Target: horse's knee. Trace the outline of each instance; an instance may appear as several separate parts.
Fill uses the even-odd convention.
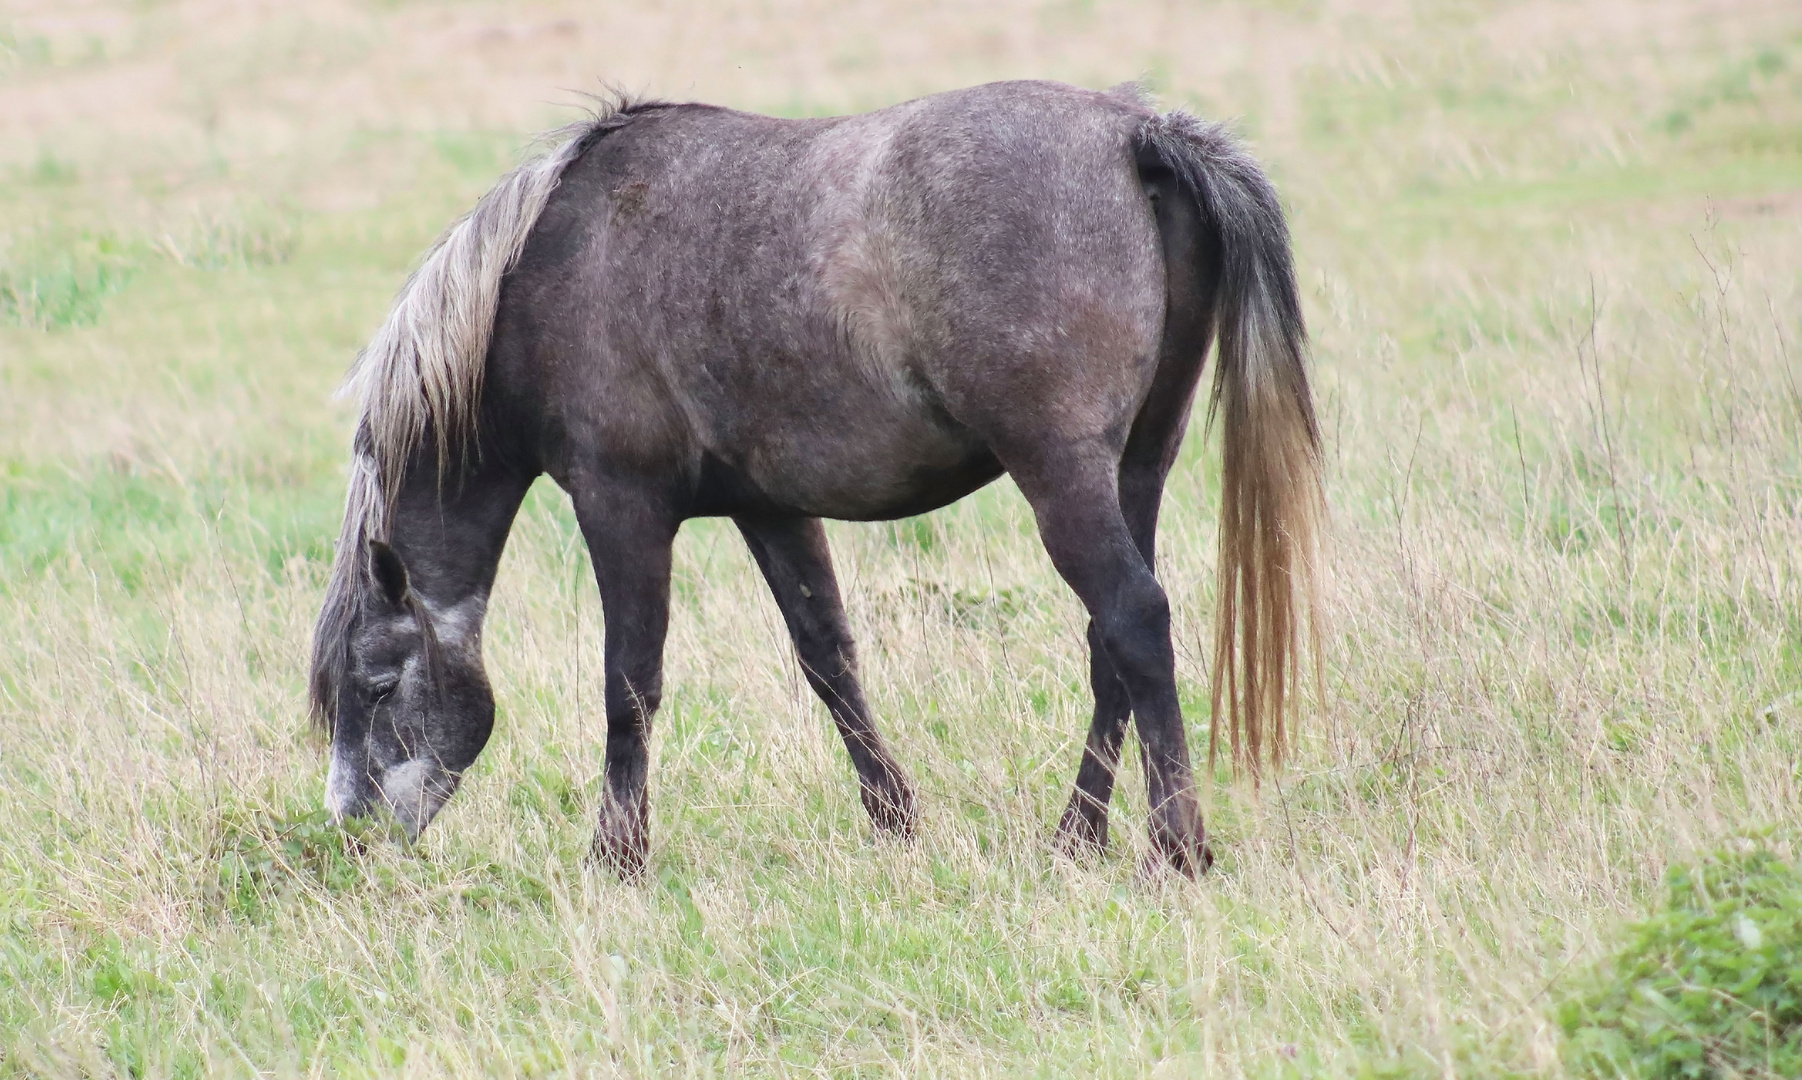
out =
[[[855,644],[848,630],[833,629],[822,631],[799,643],[797,650],[810,678],[830,684],[855,671]]]
[[[615,670],[609,673],[606,690],[606,709],[610,730],[629,731],[648,722],[660,707],[662,690],[662,674],[660,661]]]

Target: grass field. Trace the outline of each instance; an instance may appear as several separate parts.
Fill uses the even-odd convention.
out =
[[[1802,11],[1788,3],[1291,1],[1271,6],[1090,2],[635,5],[5,1],[0,8],[0,1076],[389,1075],[1566,1076],[1556,1010],[1657,898],[1665,870],[1739,844],[1796,857],[1802,745]],[[691,522],[679,540],[665,702],[654,744],[652,873],[633,887],[583,867],[601,766],[599,602],[567,501],[545,482],[531,494],[502,568],[485,647],[501,715],[490,749],[421,845],[349,844],[323,821],[324,745],[304,721],[304,657],[341,513],[350,413],[331,393],[423,247],[597,81],[796,116],[865,108],[960,84],[1021,75],[1104,85],[1141,75],[1167,100],[1239,122],[1289,201],[1317,359],[1333,519],[1324,700],[1310,705],[1290,770],[1256,794],[1221,768],[1205,800],[1220,864],[1199,883],[1142,876],[1144,788],[1127,769],[1107,858],[1073,865],[1049,851],[1089,716],[1081,612],[1040,551],[1025,506],[1007,481],[924,519],[832,528],[873,705],[921,790],[922,836],[906,846],[871,839],[841,745],[790,656],[779,617],[730,525]],[[1216,457],[1194,437],[1170,488],[1161,548],[1193,738],[1205,746]]]

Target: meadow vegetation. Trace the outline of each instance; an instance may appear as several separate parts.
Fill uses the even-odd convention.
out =
[[[1325,0],[1263,6],[1093,0],[652,5],[8,1],[0,26],[0,1077],[262,1075],[1781,1076],[1802,1056],[1796,866],[1802,763],[1802,12],[1785,3]],[[1144,786],[1127,770],[1108,857],[1072,864],[1049,850],[1089,716],[1081,611],[1039,550],[1029,512],[1007,481],[923,519],[831,528],[873,707],[921,790],[922,834],[908,845],[871,838],[839,740],[791,659],[780,619],[730,524],[692,522],[679,540],[665,702],[655,739],[649,880],[626,886],[584,865],[602,762],[599,601],[567,500],[545,481],[531,493],[502,567],[485,646],[501,717],[487,753],[420,846],[325,821],[323,743],[304,718],[304,658],[341,514],[350,414],[331,394],[423,247],[597,81],[793,116],[860,109],[986,79],[1030,75],[1100,86],[1141,76],[1168,102],[1236,121],[1273,173],[1292,211],[1330,462],[1326,682],[1303,720],[1290,769],[1255,792],[1220,767],[1205,798],[1219,864],[1195,884],[1144,872]],[[1193,436],[1170,486],[1160,548],[1193,740],[1204,748],[1217,459]]]

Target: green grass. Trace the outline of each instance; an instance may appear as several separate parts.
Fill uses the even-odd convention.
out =
[[[1585,8],[1195,9],[1098,2],[1007,13],[933,7],[686,22],[674,11],[560,12],[394,4],[260,22],[123,4],[106,19],[0,21],[0,115],[40,118],[0,145],[0,1048],[0,1077],[281,1075],[1761,1076],[1793,1072],[1796,816],[1802,781],[1802,25],[1782,11],[1679,9],[1675,32]],[[494,740],[441,820],[417,844],[323,819],[324,746],[304,716],[304,660],[338,525],[351,414],[331,394],[420,251],[511,162],[558,84],[556,64],[579,62],[674,95],[812,116],[993,76],[1047,75],[1102,85],[1148,71],[1170,99],[1243,120],[1291,205],[1329,454],[1334,529],[1325,700],[1311,703],[1289,771],[1257,792],[1218,769],[1206,805],[1219,863],[1199,884],[1145,873],[1144,791],[1130,747],[1106,858],[1071,864],[1049,850],[1089,716],[1082,613],[1039,549],[1030,512],[1006,481],[921,520],[830,528],[878,719],[921,789],[922,834],[910,845],[872,839],[838,738],[790,656],[779,618],[729,522],[690,522],[678,542],[665,700],[654,737],[652,872],[626,886],[584,863],[605,747],[599,714],[602,624],[585,548],[563,495],[545,480],[529,495],[503,564],[484,643],[500,715]],[[1171,482],[1159,546],[1194,746],[1204,746],[1217,459],[1193,437]]]
[[[139,269],[141,255],[112,235],[70,231],[55,232],[15,238],[0,263],[0,320],[32,329],[47,330],[90,325],[98,320],[107,299],[125,288]]]

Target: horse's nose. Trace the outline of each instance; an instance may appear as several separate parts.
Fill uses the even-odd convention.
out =
[[[373,810],[379,792],[364,762],[345,750],[335,748],[326,783],[325,804],[334,822],[342,823],[346,818],[366,816]]]

